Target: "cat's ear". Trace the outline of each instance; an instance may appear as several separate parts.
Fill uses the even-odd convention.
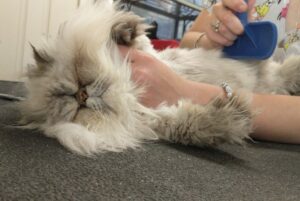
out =
[[[114,25],[113,24],[112,31],[112,37],[115,42],[120,45],[123,45],[130,46],[134,44],[135,38],[141,35],[145,34],[146,29],[150,28],[150,26],[143,23],[144,19],[131,13],[124,13]]]
[[[42,50],[44,49],[39,50],[31,44],[30,44],[32,48],[34,57],[35,60],[37,65],[40,69],[40,70],[44,70],[53,63],[53,58],[48,54],[46,50]]]

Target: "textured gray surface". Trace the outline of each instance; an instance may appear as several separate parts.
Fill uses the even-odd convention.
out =
[[[19,117],[19,113],[14,105],[7,101],[0,100],[0,200],[110,200],[185,200],[189,201],[196,200],[218,201],[223,200],[227,201],[260,200],[269,201],[300,201],[300,146],[266,143],[250,143],[245,147],[225,145],[215,149],[204,149],[159,143],[145,145],[143,150],[134,151],[130,150],[123,153],[109,153],[101,154],[93,158],[86,158],[75,155],[67,151],[54,140],[45,137],[37,132],[27,131],[5,126],[14,124]],[[0,82],[0,92],[13,93],[17,95],[23,93],[22,85]]]

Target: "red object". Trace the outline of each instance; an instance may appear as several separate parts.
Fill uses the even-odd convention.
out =
[[[167,48],[175,48],[179,47],[179,42],[176,40],[166,40],[156,39],[152,39],[151,42],[154,48],[154,49],[159,50],[163,50]]]

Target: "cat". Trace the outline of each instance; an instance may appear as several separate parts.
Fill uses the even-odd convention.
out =
[[[41,130],[46,136],[56,138],[61,144],[74,153],[88,156],[107,151],[120,152],[128,148],[139,148],[143,142],[160,140],[187,145],[206,146],[215,146],[221,143],[243,143],[253,131],[253,118],[255,114],[250,107],[251,97],[242,91],[266,93],[287,94],[297,95],[300,88],[300,57],[290,57],[282,65],[271,60],[257,62],[250,62],[240,61],[224,58],[220,50],[188,49],[169,49],[159,52],[155,51],[145,33],[148,26],[144,23],[142,18],[132,13],[120,10],[117,3],[112,4],[108,1],[102,0],[97,3],[80,8],[78,12],[61,26],[56,38],[53,42],[48,41],[38,48],[32,46],[35,60],[35,64],[30,66],[27,73],[28,78],[26,85],[28,92],[27,99],[20,103],[20,108],[23,118],[21,122],[27,128],[33,128]],[[130,62],[121,56],[118,47],[121,44],[144,51],[165,63],[178,74],[190,80],[218,85],[224,80],[236,91],[231,98],[217,98],[206,105],[197,105],[186,99],[179,100],[177,104],[170,106],[163,104],[154,109],[145,107],[138,101],[143,92],[143,86],[139,86],[130,79],[131,75]]]

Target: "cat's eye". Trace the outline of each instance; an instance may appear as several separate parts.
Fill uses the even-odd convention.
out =
[[[76,94],[77,90],[75,87],[69,86],[63,84],[59,84],[51,90],[51,94],[55,96],[72,96]]]

